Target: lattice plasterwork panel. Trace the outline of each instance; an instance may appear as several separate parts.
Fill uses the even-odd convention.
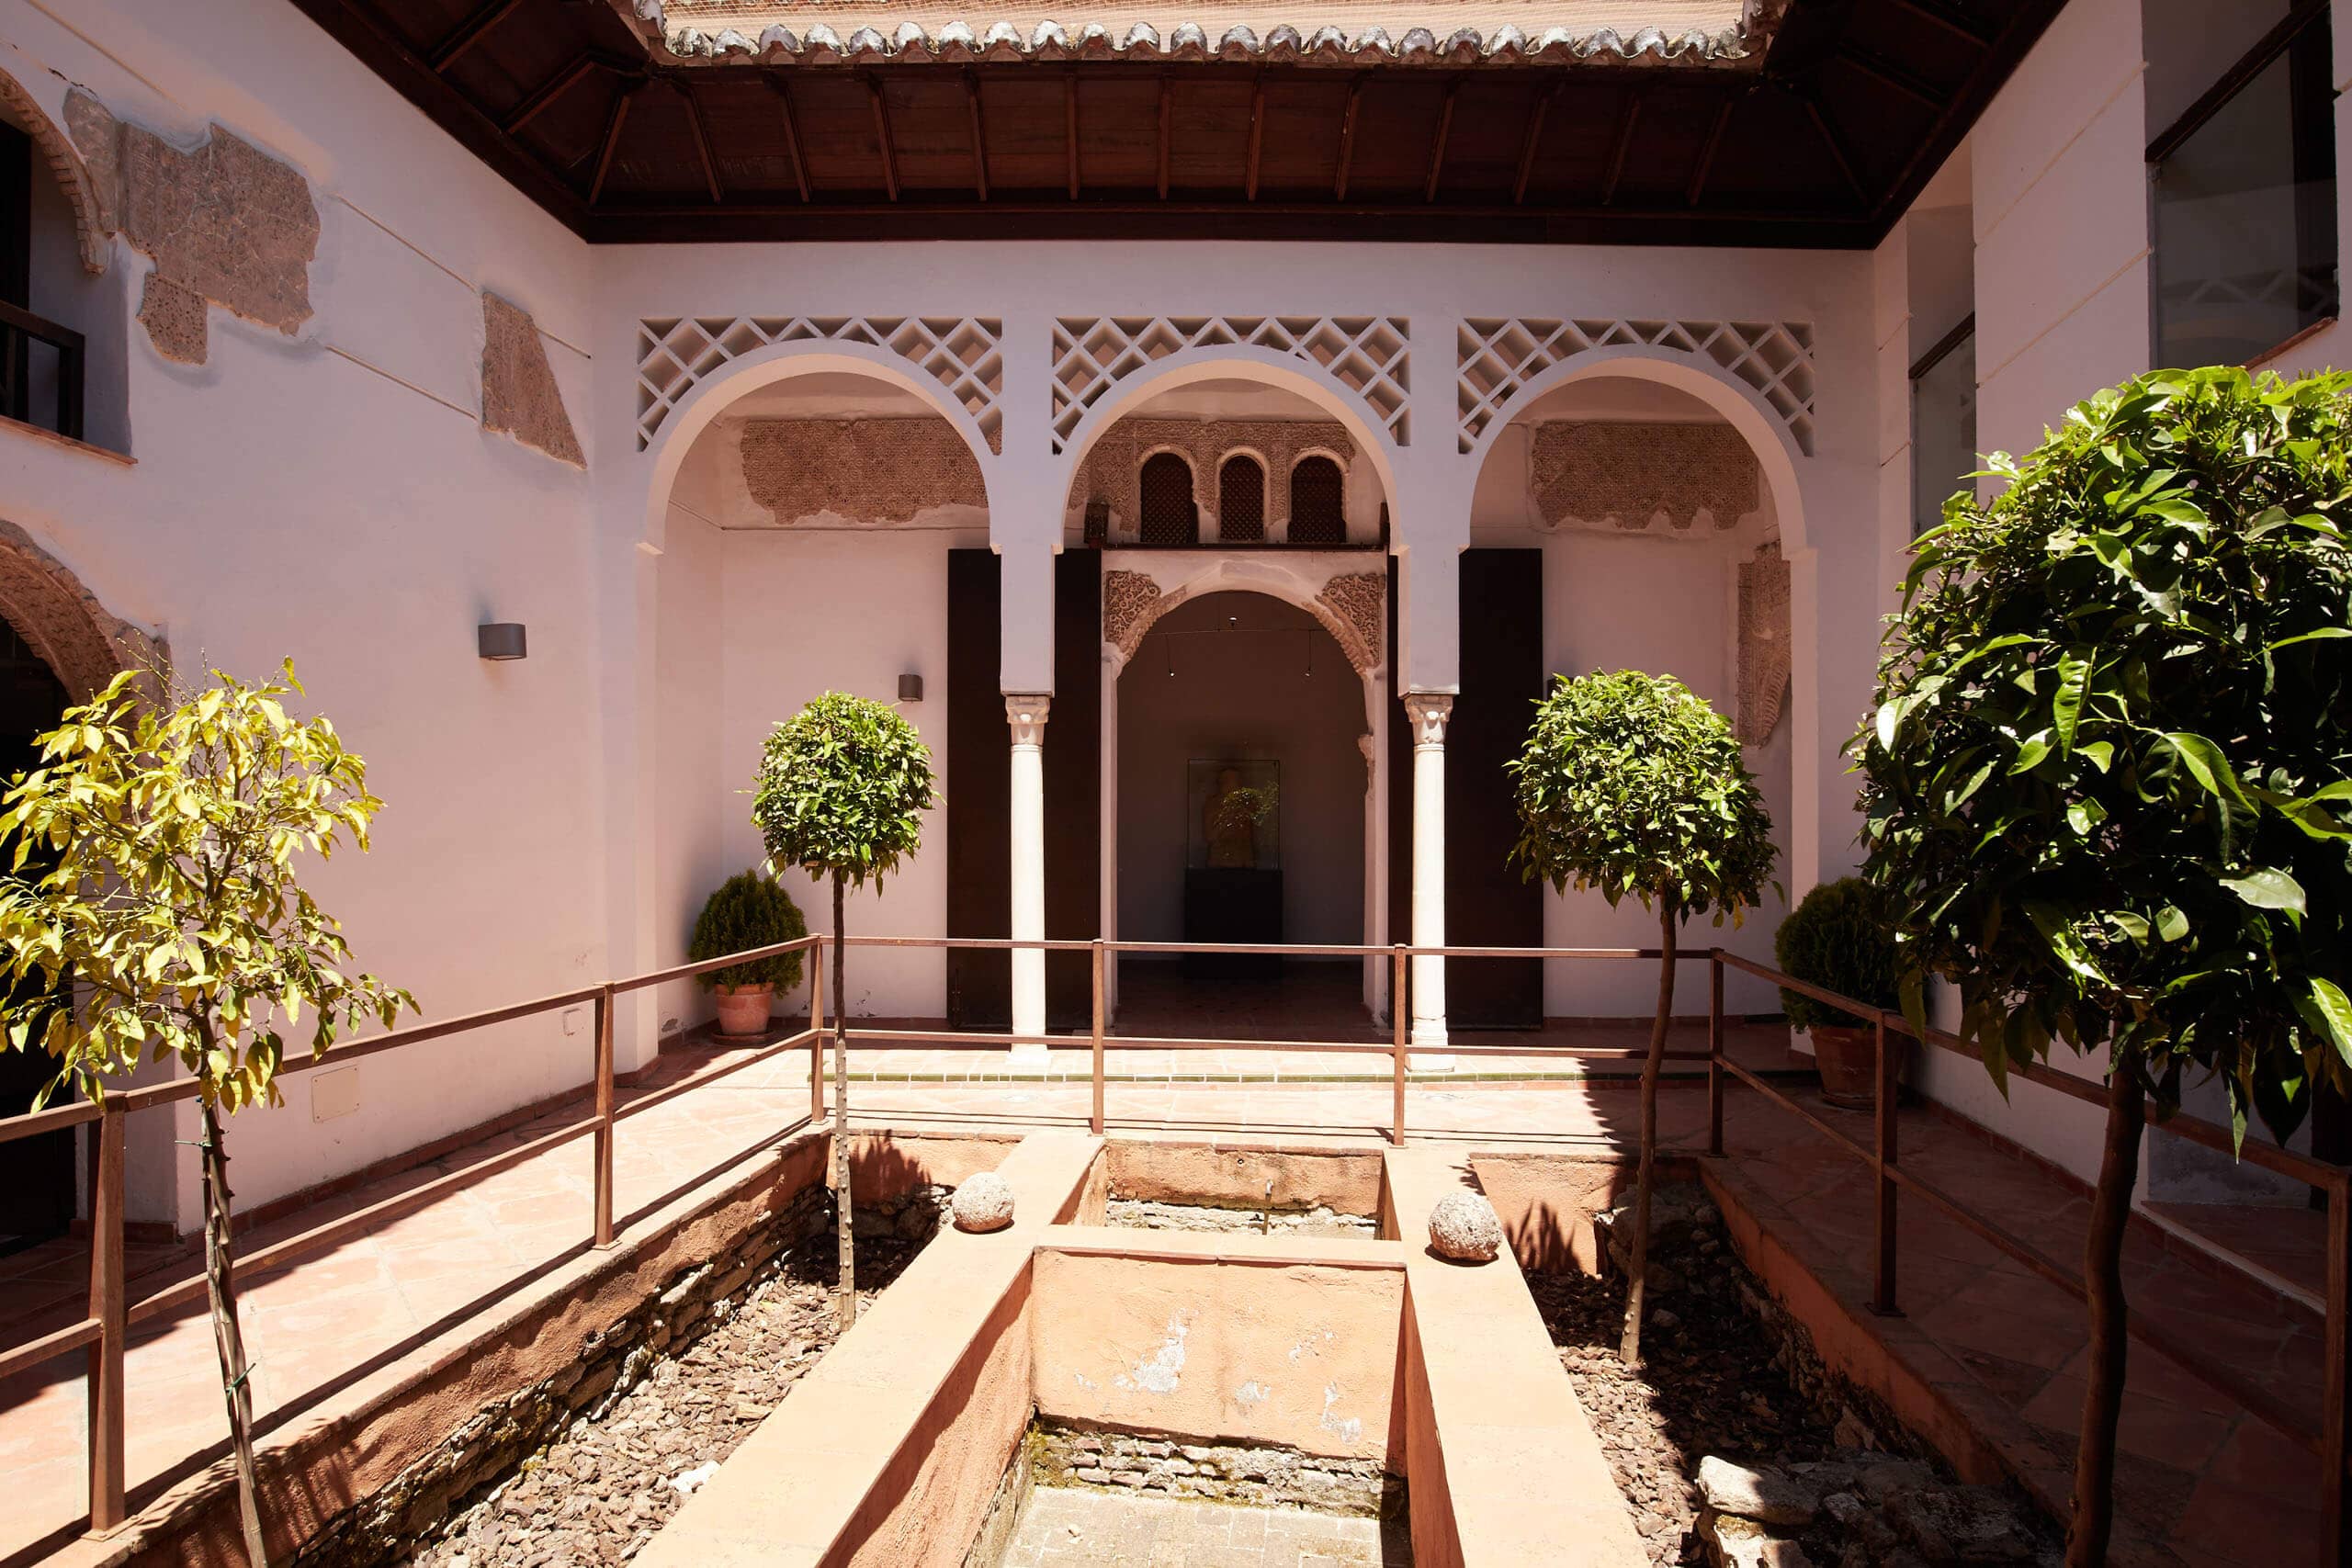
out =
[[[1580,353],[1620,344],[1664,347],[1708,358],[1757,391],[1805,455],[1813,452],[1815,384],[1812,327],[1806,322],[1782,322],[1487,318],[1464,320],[1457,335],[1459,450],[1466,455],[1510,399],[1540,375]]]
[[[773,344],[815,340],[862,344],[893,352],[938,382],[976,421],[993,452],[1002,451],[1001,397],[1002,389],[1001,321],[996,319],[931,317],[763,317],[648,319],[640,321],[638,343],[638,448],[644,451],[671,412],[704,378],[734,359]]]
[[[1409,356],[1408,320],[1390,317],[1183,317],[1064,318],[1057,321],[1053,344],[1052,425],[1054,452],[1061,454],[1088,412],[1119,382],[1175,353],[1200,347],[1249,346],[1272,349],[1320,368],[1363,401],[1397,446],[1408,446]]]

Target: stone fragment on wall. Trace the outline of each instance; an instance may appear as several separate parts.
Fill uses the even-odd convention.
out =
[[[1791,681],[1792,660],[1790,568],[1777,541],[1765,544],[1738,570],[1738,682],[1735,732],[1742,744],[1758,745],[1768,739],[1779,722]]]
[[[1197,420],[1130,418],[1115,422],[1095,443],[1073,481],[1068,505],[1073,509],[1091,502],[1106,502],[1112,510],[1114,534],[1133,534],[1141,515],[1140,468],[1145,457],[1170,449],[1187,457],[1193,474],[1194,497],[1206,519],[1216,515],[1217,474],[1226,457],[1245,453],[1261,461],[1268,483],[1267,536],[1286,537],[1290,514],[1289,480],[1296,460],[1313,453],[1331,457],[1345,474],[1354,463],[1358,448],[1342,422],[1324,420]]]
[[[308,268],[316,256],[322,223],[309,184],[299,171],[216,124],[195,148],[185,151],[150,130],[117,118],[93,95],[75,87],[65,99],[66,130],[83,159],[102,230],[120,233],[155,264],[139,316],[161,353],[183,362],[203,364],[209,349],[202,304],[209,302],[290,336],[311,316]]]
[[[836,419],[755,419],[745,422],[739,445],[744,481],[751,499],[784,525],[825,513],[858,523],[903,524],[930,510],[948,506],[986,507],[985,482],[976,457],[958,431],[942,417]]]
[[[568,464],[585,467],[584,455],[570,420],[533,317],[518,306],[485,290],[482,294],[484,337],[481,423],[486,430],[506,433],[520,442]]]
[[[1530,489],[1539,515],[1546,525],[1615,524],[1619,529],[1643,531],[1662,513],[1675,530],[1688,531],[1703,512],[1716,530],[1726,530],[1760,506],[1760,471],[1753,451],[1736,429],[1719,423],[1555,421],[1536,424],[1531,445]]]

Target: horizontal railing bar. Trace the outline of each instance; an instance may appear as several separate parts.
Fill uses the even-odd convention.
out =
[[[584,1137],[595,1131],[598,1122],[592,1116],[577,1123],[559,1129],[317,1227],[237,1258],[236,1269],[242,1278],[265,1272],[422,1208],[450,1191],[484,1180],[548,1150]],[[128,1310],[128,1321],[133,1324],[200,1300],[206,1295],[207,1280],[199,1274],[134,1303]]]
[[[2276,1145],[2250,1139],[2240,1145],[2226,1128],[2203,1118],[2177,1112],[2166,1119],[2152,1100],[2144,1110],[2146,1122],[2165,1132],[2283,1176],[2328,1190],[2333,1196],[2352,1198],[2352,1171],[2324,1163]],[[1722,963],[1755,976],[1779,984],[1874,1022],[1883,1019],[1888,1030],[1974,1061],[1981,1061],[1981,1052],[1956,1035],[1930,1025],[1924,1032],[1915,1030],[1900,1011],[1885,1010],[1801,982],[1781,972],[1717,948]],[[2101,1086],[2039,1062],[2010,1066],[2008,1073],[2093,1106],[2104,1108],[2107,1098]]]
[[[37,339],[62,351],[80,353],[85,349],[85,337],[82,333],[9,303],[0,301],[0,326]]]
[[[616,1109],[614,1118],[616,1122],[653,1109],[690,1090],[705,1087],[791,1050],[803,1049],[821,1036],[815,1031],[805,1029],[796,1034],[761,1047],[735,1053],[726,1060],[660,1089],[648,1092]]]
[[[630,992],[654,986],[816,948],[828,939],[815,933],[804,937],[614,981],[612,988],[616,994]]]
[[[49,1360],[95,1343],[100,1338],[103,1325],[99,1319],[91,1316],[4,1351],[0,1351],[0,1382]]]
[[[101,1108],[92,1101],[74,1101],[68,1104],[0,1119],[0,1145],[19,1139],[63,1130],[98,1120],[102,1113]]]
[[[1172,1052],[1213,1051],[1374,1054],[1385,1056],[1394,1053],[1391,1042],[1264,1041],[1147,1036],[1104,1035],[1104,1050],[1150,1050]]]

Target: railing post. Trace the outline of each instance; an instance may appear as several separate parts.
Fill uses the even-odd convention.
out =
[[[1391,1000],[1392,1024],[1392,1075],[1393,1095],[1391,1143],[1399,1148],[1405,1144],[1408,1023],[1408,947],[1400,943],[1394,948]]]
[[[1896,1290],[1897,1257],[1897,1191],[1892,1172],[1898,1163],[1896,1057],[1891,1049],[1885,1012],[1875,1014],[1875,1200],[1873,1311],[1882,1315],[1900,1315]]]
[[[820,935],[809,951],[812,965],[810,994],[810,1043],[809,1051],[810,1126],[822,1125],[824,1119],[823,1051],[825,1039],[824,939]]]
[[[124,1175],[126,1111],[119,1098],[108,1099],[94,1131],[97,1141],[91,1204],[91,1274],[88,1314],[99,1322],[99,1338],[87,1349],[89,1523],[92,1532],[110,1532],[123,1524],[126,1515],[124,1360],[128,1325],[124,1262]]]
[[[1102,1135],[1105,1130],[1104,1035],[1105,987],[1105,951],[1103,940],[1096,938],[1091,946],[1091,1101],[1090,1126],[1093,1134]]]
[[[1724,978],[1722,951],[1719,946],[1710,951],[1709,1051],[1708,1076],[1709,1132],[1708,1153],[1716,1158],[1724,1155],[1724,1121],[1725,1076],[1723,1066],[1724,1044]]]
[[[2324,1329],[2324,1376],[2321,1438],[2324,1519],[2321,1545],[2323,1563],[2337,1568],[2352,1562],[2352,1517],[2346,1503],[2346,1463],[2352,1457],[2352,1443],[2347,1443],[2347,1404],[2352,1402],[2346,1378],[2352,1378],[2352,1178],[2339,1172],[2327,1188],[2326,1314]]]
[[[595,1099],[596,1128],[594,1138],[594,1246],[600,1248],[610,1247],[614,1237],[614,1155],[616,1097],[614,1050],[615,991],[610,984],[604,985],[595,1000]]]

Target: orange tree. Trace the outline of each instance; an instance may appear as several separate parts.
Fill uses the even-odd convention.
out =
[[[288,1045],[306,1037],[313,1058],[365,1018],[389,1024],[412,998],[367,974],[345,972],[351,953],[338,928],[296,880],[297,859],[306,851],[326,859],[346,834],[362,852],[381,803],[367,792],[365,764],[324,717],[293,718],[282,700],[302,694],[288,660],[278,681],[252,685],[218,671],[205,690],[183,691],[158,678],[164,700],[150,702],[126,672],[41,738],[39,762],[7,791],[0,837],[12,843],[12,872],[0,881],[0,978],[16,984],[6,1032],[9,1047],[46,1053],[58,1066],[53,1089],[78,1088],[96,1099],[146,1061],[174,1059],[198,1087],[208,1289],[231,1430],[248,1562],[266,1563],[252,1438],[251,1396],[234,1295],[224,1113],[280,1101],[277,1077]]]
[[[1521,834],[1512,854],[1527,877],[1542,876],[1556,888],[1596,888],[1612,907],[1630,896],[1659,919],[1662,953],[1657,1010],[1641,1081],[1641,1129],[1627,1309],[1620,1356],[1629,1365],[1639,1359],[1655,1161],[1657,1086],[1673,999],[1678,928],[1691,916],[1712,912],[1714,924],[1736,923],[1760,900],[1777,853],[1768,813],[1731,728],[1713,708],[1670,676],[1597,671],[1577,680],[1561,676],[1543,700],[1521,755],[1505,765],[1514,773]]]
[[[2352,378],[2330,374],[2289,384],[2214,368],[2150,373],[2081,403],[2033,454],[1987,459],[2005,488],[1988,506],[1957,494],[1917,549],[1880,665],[1876,712],[1852,743],[1863,773],[1867,874],[1892,896],[1904,1008],[1917,1024],[1923,977],[1937,974],[1958,987],[1962,1029],[2005,1092],[2007,1066],[2046,1057],[2054,1040],[2104,1063],[2106,1136],[2085,1259],[2093,1348],[2076,1465],[2068,1562],[2081,1568],[2105,1561],[2127,1334],[2120,1258],[2149,1101],[2168,1111],[2190,1080],[2221,1079],[2241,1139],[2252,1114],[2283,1140],[2305,1116],[2318,1081],[2352,1082],[2352,559],[2346,428]]]

